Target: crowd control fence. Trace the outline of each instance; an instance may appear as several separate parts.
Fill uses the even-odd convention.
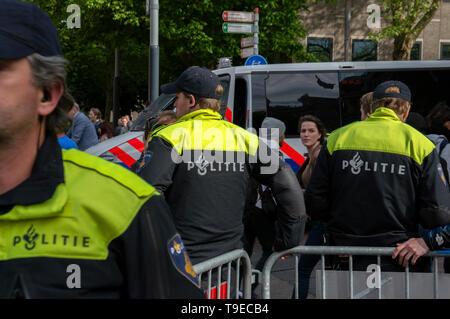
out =
[[[252,272],[250,259],[247,253],[242,249],[237,249],[202,262],[193,266],[195,273],[199,276],[199,280],[202,284],[202,288],[206,291],[206,297],[209,299],[226,299],[243,297],[245,299],[251,299],[251,280]],[[222,276],[226,276],[226,282],[222,281]]]
[[[426,296],[436,298],[450,298],[444,295],[449,289],[450,275],[439,271],[438,257],[450,257],[450,251],[445,250],[441,251],[430,252],[421,257],[432,257],[432,271],[429,273],[414,273],[410,272],[410,267],[408,262],[404,272],[382,272],[385,276],[384,280],[379,280],[379,286],[375,287],[366,286],[363,290],[360,285],[355,289],[355,278],[363,274],[367,279],[367,273],[353,270],[353,256],[377,256],[377,263],[380,267],[381,256],[391,256],[396,248],[382,247],[358,247],[336,246],[298,246],[285,251],[273,253],[266,261],[262,273],[262,299],[271,299],[271,272],[274,265],[282,257],[288,255],[294,255],[295,259],[295,266],[294,297],[298,299],[298,269],[299,257],[304,254],[317,255],[321,255],[321,270],[317,271],[318,276],[316,282],[319,282],[317,295],[321,298],[325,299],[329,297],[327,294],[330,290],[328,282],[333,271],[325,270],[325,256],[328,255],[348,256],[349,266],[347,271],[334,271],[334,275],[340,274],[341,284],[343,278],[347,281],[348,293],[348,298],[353,299],[365,298],[369,294],[377,294],[377,299],[382,299],[382,292],[388,285],[393,286],[394,279],[401,278],[400,285],[397,283],[395,287],[389,287],[394,290],[394,294],[387,298],[411,298],[411,289],[412,283],[411,278],[418,281],[413,284],[415,290],[423,290],[425,286],[430,286],[432,280],[432,292]],[[334,279],[334,283],[340,282]],[[336,298],[333,295],[329,298]]]

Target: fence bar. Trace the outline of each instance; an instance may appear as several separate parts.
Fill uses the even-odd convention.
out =
[[[438,258],[436,255],[433,259],[434,263],[433,267],[434,269],[434,275],[434,298],[437,299],[439,298],[439,294],[438,279],[438,269],[439,267],[438,262]]]
[[[298,269],[299,265],[299,256],[296,255],[295,258],[295,275],[294,292],[294,298],[297,299],[299,298],[299,283],[298,285],[299,277]]]
[[[322,267],[322,295],[323,299],[326,299],[326,283],[325,266],[325,255],[323,254],[321,255]]]
[[[353,273],[353,255],[350,255],[349,257],[349,261],[350,279],[350,298],[353,299],[354,299],[354,293],[353,280],[354,282]]]
[[[383,256],[391,256],[395,249],[395,247],[368,247],[346,246],[298,246],[284,251],[272,253],[266,261],[262,273],[262,299],[270,299],[270,283],[271,271],[274,264],[283,256],[291,254],[296,256],[304,254],[321,255],[322,261],[322,279],[323,283],[322,287],[322,291],[326,297],[325,285],[326,286],[324,270],[325,266],[324,265],[325,255],[345,255],[378,256],[379,260]],[[437,251],[429,252],[422,257],[433,257],[448,256],[449,252]],[[407,295],[409,295],[409,267],[408,269],[407,280],[408,288]],[[436,279],[435,286],[435,295],[438,295],[437,279]],[[390,282],[390,278],[382,282]],[[381,287],[379,290],[379,297],[381,294]],[[434,276],[437,278],[437,270]],[[380,261],[377,263],[381,266]]]
[[[218,269],[217,283],[216,288],[217,299],[221,299],[221,280],[222,266],[219,266]]]
[[[381,271],[381,255],[377,255],[377,264],[380,270],[380,273]],[[381,291],[381,272],[380,274],[380,287],[378,289],[378,299],[382,299]]]
[[[231,276],[231,266],[232,261],[237,261],[236,292],[236,298],[239,298],[239,288],[240,278],[243,282],[243,296],[246,300],[251,298],[251,262],[247,253],[242,249],[238,249],[202,262],[193,266],[195,273],[200,277],[202,273],[208,272],[208,298],[211,298],[210,290],[211,290],[211,277],[212,270],[218,268],[219,271],[218,276],[217,295],[219,299],[221,294],[220,287],[222,266],[228,265],[229,279]],[[244,260],[243,275],[241,279],[240,275],[240,268],[241,260]],[[229,293],[230,288],[229,286],[228,291]]]
[[[409,271],[409,260],[406,265],[405,271],[406,281],[405,290],[406,288],[406,299],[410,299],[410,292]]]
[[[211,286],[212,274],[212,270],[209,270],[208,273],[208,290],[207,288],[208,295],[208,299],[212,298],[211,297],[210,295],[211,293]]]
[[[231,261],[230,261],[227,266],[228,267],[227,270],[228,274],[227,272],[227,299],[230,299],[231,283]]]
[[[239,295],[240,281],[239,283],[240,273],[240,259],[242,258],[238,258],[236,262],[237,262],[236,269],[237,267],[236,276],[236,286],[235,295],[237,299]]]

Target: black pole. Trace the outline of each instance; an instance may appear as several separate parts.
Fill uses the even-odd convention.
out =
[[[344,60],[347,61],[351,61],[351,37],[350,39],[351,34],[350,30],[351,26],[351,0],[346,0],[345,15],[345,26],[344,55]]]
[[[150,47],[149,58],[150,62],[149,79],[149,98],[152,102],[156,100],[159,95],[159,0],[150,0]]]
[[[117,127],[117,122],[119,118],[119,50],[117,47],[115,50],[115,71],[114,75],[113,94],[113,127]]]

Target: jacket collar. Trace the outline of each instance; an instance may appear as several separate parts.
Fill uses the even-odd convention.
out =
[[[401,121],[395,112],[391,109],[383,107],[380,107],[378,108],[365,120],[372,121],[381,119],[390,120],[401,122]]]
[[[29,205],[44,202],[52,197],[58,185],[64,182],[64,171],[62,157],[62,152],[55,135],[52,133],[47,133],[46,139],[38,152],[30,177],[13,189],[6,193],[0,196],[0,215],[6,213],[15,205]]]
[[[222,120],[222,116],[217,112],[211,109],[202,109],[186,114],[177,120],[177,122],[181,122],[191,120]]]

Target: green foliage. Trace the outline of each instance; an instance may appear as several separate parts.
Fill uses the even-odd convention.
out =
[[[219,1],[204,0],[188,3],[183,0],[173,0],[169,1],[160,1],[160,23],[161,57],[161,78],[172,80],[189,65],[199,65],[214,69],[219,57],[232,57],[234,65],[242,65],[245,60],[240,58],[240,39],[251,35],[224,33],[221,28],[223,22],[222,17],[222,11],[243,11],[252,12],[257,6],[259,9],[259,51],[270,63],[289,62],[294,58],[298,61],[306,61],[314,59],[306,53],[305,48],[298,40],[305,36],[306,32],[299,19],[298,11],[307,9],[305,0],[290,1],[286,0],[279,0],[263,1],[249,0],[244,2],[239,0]],[[165,62],[176,62],[175,65],[166,65]]]
[[[422,21],[425,19],[438,8],[440,4],[440,0],[427,0],[423,1],[415,0],[383,0],[378,2],[380,3],[382,10],[382,15],[389,25],[380,32],[376,37],[391,37],[393,38],[401,34],[414,33],[417,37],[425,26]]]
[[[127,113],[137,105],[147,100],[148,86],[149,18],[145,16],[145,0],[28,0],[35,3],[50,15],[58,29],[64,54],[70,62],[68,80],[69,88],[84,111],[95,106],[104,112],[112,109],[112,95],[114,71],[114,48],[120,48],[120,108],[122,114]],[[315,58],[306,52],[305,47],[298,41],[307,34],[298,16],[299,10],[307,10],[307,0],[268,0],[263,2],[255,0],[229,0],[225,1],[209,0],[159,0],[160,85],[173,80],[188,66],[197,65],[215,69],[219,57],[232,57],[234,65],[242,65],[245,60],[240,58],[240,38],[251,35],[223,33],[221,27],[223,22],[222,15],[223,10],[244,11],[252,11],[258,6],[260,15],[259,51],[270,63],[289,62],[294,58],[298,61],[311,61]],[[66,11],[69,4],[78,4],[81,9],[81,29],[68,29],[65,22],[71,13]]]
[[[57,27],[64,55],[69,62],[68,73],[68,87],[84,111],[92,107],[97,107],[105,114],[112,110],[112,95],[114,71],[114,50],[117,46],[120,50],[120,105],[122,114],[129,113],[139,101],[145,101],[147,96],[148,38],[149,19],[145,15],[145,1],[119,0],[30,0],[48,13]],[[67,12],[67,7],[74,3],[80,6],[81,12],[81,29],[68,29],[66,21],[72,12]]]
[[[377,40],[385,38],[395,38],[394,59],[404,59],[409,57],[410,50],[415,39],[416,39],[433,17],[442,0],[377,0],[381,7],[381,14],[388,25],[377,33],[371,33],[372,39]]]

